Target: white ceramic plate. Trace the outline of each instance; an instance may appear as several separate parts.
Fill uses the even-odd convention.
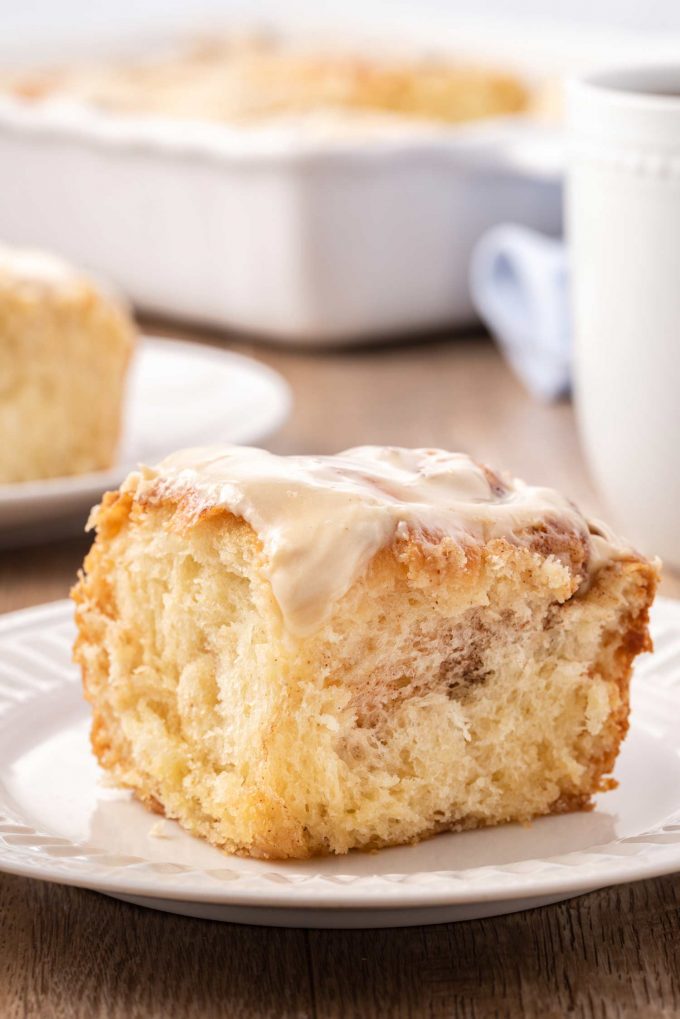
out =
[[[0,540],[5,545],[34,535],[38,527],[42,537],[82,529],[88,509],[106,489],[115,487],[138,462],[154,463],[175,448],[223,441],[245,444],[258,442],[278,428],[287,417],[292,401],[287,383],[273,370],[249,358],[213,347],[152,337],[142,337],[135,357],[129,382],[119,466],[109,471],[39,481],[0,485]]]
[[[82,700],[78,672],[70,662],[70,646],[74,631],[69,603],[59,602],[0,618],[0,871],[85,887],[159,909],[201,917],[267,925],[326,927],[376,927],[441,922],[501,914],[561,900],[599,887],[680,871],[680,603],[661,599],[653,611],[653,631],[657,652],[639,662],[634,682],[632,727],[615,771],[621,787],[598,798],[595,811],[539,820],[527,829],[517,826],[438,836],[415,846],[301,862],[263,862],[228,856],[187,835],[173,822],[161,821],[162,838],[152,833],[159,821],[126,793],[103,786],[88,746],[88,709]]]

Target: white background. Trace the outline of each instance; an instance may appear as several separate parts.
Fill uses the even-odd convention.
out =
[[[325,0],[141,0],[0,0],[0,58],[29,47],[34,53],[75,43],[94,47],[103,39],[124,39],[132,35],[236,17],[249,20],[263,18],[297,22],[372,25],[375,32],[388,36],[405,24],[428,23],[435,37],[454,39],[461,20],[486,18],[504,22],[520,44],[525,26],[551,25],[556,30],[570,32],[587,27],[606,44],[607,29],[616,37],[627,32],[644,42],[646,33],[653,53],[655,39],[676,37],[680,56],[680,2],[676,0],[483,0]]]

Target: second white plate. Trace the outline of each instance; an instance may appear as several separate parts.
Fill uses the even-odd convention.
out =
[[[106,489],[114,488],[138,462],[154,463],[177,448],[220,442],[251,444],[259,442],[283,424],[291,407],[290,389],[282,377],[268,367],[243,355],[203,345],[147,336],[140,339],[129,381],[119,465],[108,471],[0,486],[0,541],[5,545],[24,540],[38,533],[44,538],[82,529],[88,509]]]

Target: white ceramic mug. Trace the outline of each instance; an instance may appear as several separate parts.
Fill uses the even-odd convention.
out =
[[[575,348],[575,393],[580,429],[591,470],[615,516],[642,551],[661,555],[668,563],[680,567],[680,64],[674,68],[646,68],[597,74],[570,84],[568,95],[570,145],[567,217],[573,285]]]

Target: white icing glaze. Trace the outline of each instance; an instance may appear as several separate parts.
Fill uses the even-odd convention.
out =
[[[0,276],[7,276],[16,281],[53,285],[71,284],[82,279],[74,268],[60,258],[49,253],[34,249],[14,248],[0,244]]]
[[[481,543],[502,537],[526,545],[530,528],[544,523],[585,539],[592,561],[600,566],[626,550],[613,535],[598,524],[593,538],[587,521],[569,501],[553,489],[530,486],[519,480],[496,476],[465,455],[438,450],[364,446],[333,456],[303,456],[281,457],[262,450],[244,447],[208,447],[179,451],[154,468],[145,468],[130,476],[123,487],[140,498],[185,498],[193,511],[220,505],[249,522],[263,543],[272,588],[289,630],[302,634],[313,632],[324,620],[332,603],[346,592],[378,550],[407,533],[436,536],[446,535],[463,544]]]

